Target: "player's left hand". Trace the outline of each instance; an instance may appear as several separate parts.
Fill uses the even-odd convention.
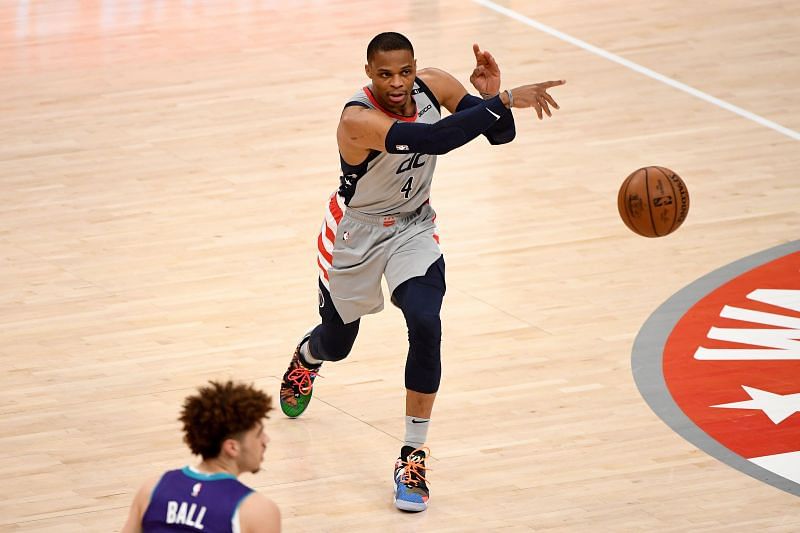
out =
[[[492,55],[487,51],[481,51],[478,44],[473,44],[473,49],[476,60],[476,66],[470,78],[470,83],[483,95],[493,96],[499,93],[501,81],[500,69]]]

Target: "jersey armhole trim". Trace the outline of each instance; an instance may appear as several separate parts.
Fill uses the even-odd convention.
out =
[[[424,93],[425,93],[434,105],[438,112],[441,113],[441,106],[431,89],[418,77],[415,80]]]
[[[356,172],[379,156],[382,152],[375,150],[370,150],[370,152],[365,159],[365,160],[358,164],[352,165],[343,159],[340,151],[339,153],[341,166],[343,173],[349,173]],[[366,172],[366,169],[363,170]]]
[[[234,511],[232,515],[231,522],[232,529],[234,533],[238,533],[241,531],[241,527],[240,508],[245,499],[246,499],[256,492],[252,489],[249,489],[249,491],[241,497],[234,508]]]
[[[350,101],[345,104],[344,108],[350,107],[353,106],[358,106],[370,109],[370,108],[366,103],[357,101]]]
[[[143,519],[146,515],[154,501],[154,496],[158,488],[166,476],[168,472],[164,472],[159,479],[155,484],[152,489],[147,502],[143,509],[141,519]]]

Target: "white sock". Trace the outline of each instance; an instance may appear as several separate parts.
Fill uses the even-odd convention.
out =
[[[317,365],[322,363],[323,361],[315,358],[311,355],[309,347],[310,342],[307,341],[301,345],[300,349],[300,353],[303,361],[311,365]]]
[[[405,416],[405,425],[406,427],[404,445],[414,447],[415,449],[421,447],[426,442],[430,419],[411,416]]]

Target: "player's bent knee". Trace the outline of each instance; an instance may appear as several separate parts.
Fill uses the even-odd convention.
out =
[[[438,314],[424,313],[406,313],[406,319],[409,330],[409,351],[406,366],[405,384],[408,389],[418,393],[430,394],[438,391],[441,377],[441,359],[440,355],[441,335],[441,321]]]
[[[406,321],[409,332],[409,339],[411,343],[432,344],[438,345],[441,340],[441,320],[439,314],[423,313],[406,313]]]
[[[349,349],[333,350],[329,350],[323,349],[319,354],[315,353],[314,356],[318,359],[325,361],[335,362],[340,361],[344,359],[349,355],[350,351]]]
[[[347,357],[351,351],[357,335],[359,327],[359,321],[353,323],[340,325],[335,327],[328,324],[321,324],[313,331],[310,340],[310,351],[315,358],[325,361],[339,361]]]

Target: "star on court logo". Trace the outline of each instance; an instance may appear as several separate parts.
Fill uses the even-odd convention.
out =
[[[800,411],[800,393],[781,395],[762,390],[753,387],[741,386],[750,398],[749,400],[717,405],[712,407],[735,409],[739,409],[760,410],[776,425],[781,423],[795,413]]]
[[[632,366],[637,386],[650,407],[675,431],[707,453],[751,476],[793,494],[800,495],[800,241],[795,241],[751,256],[716,270],[679,291],[657,309],[641,329],[634,344]]]

